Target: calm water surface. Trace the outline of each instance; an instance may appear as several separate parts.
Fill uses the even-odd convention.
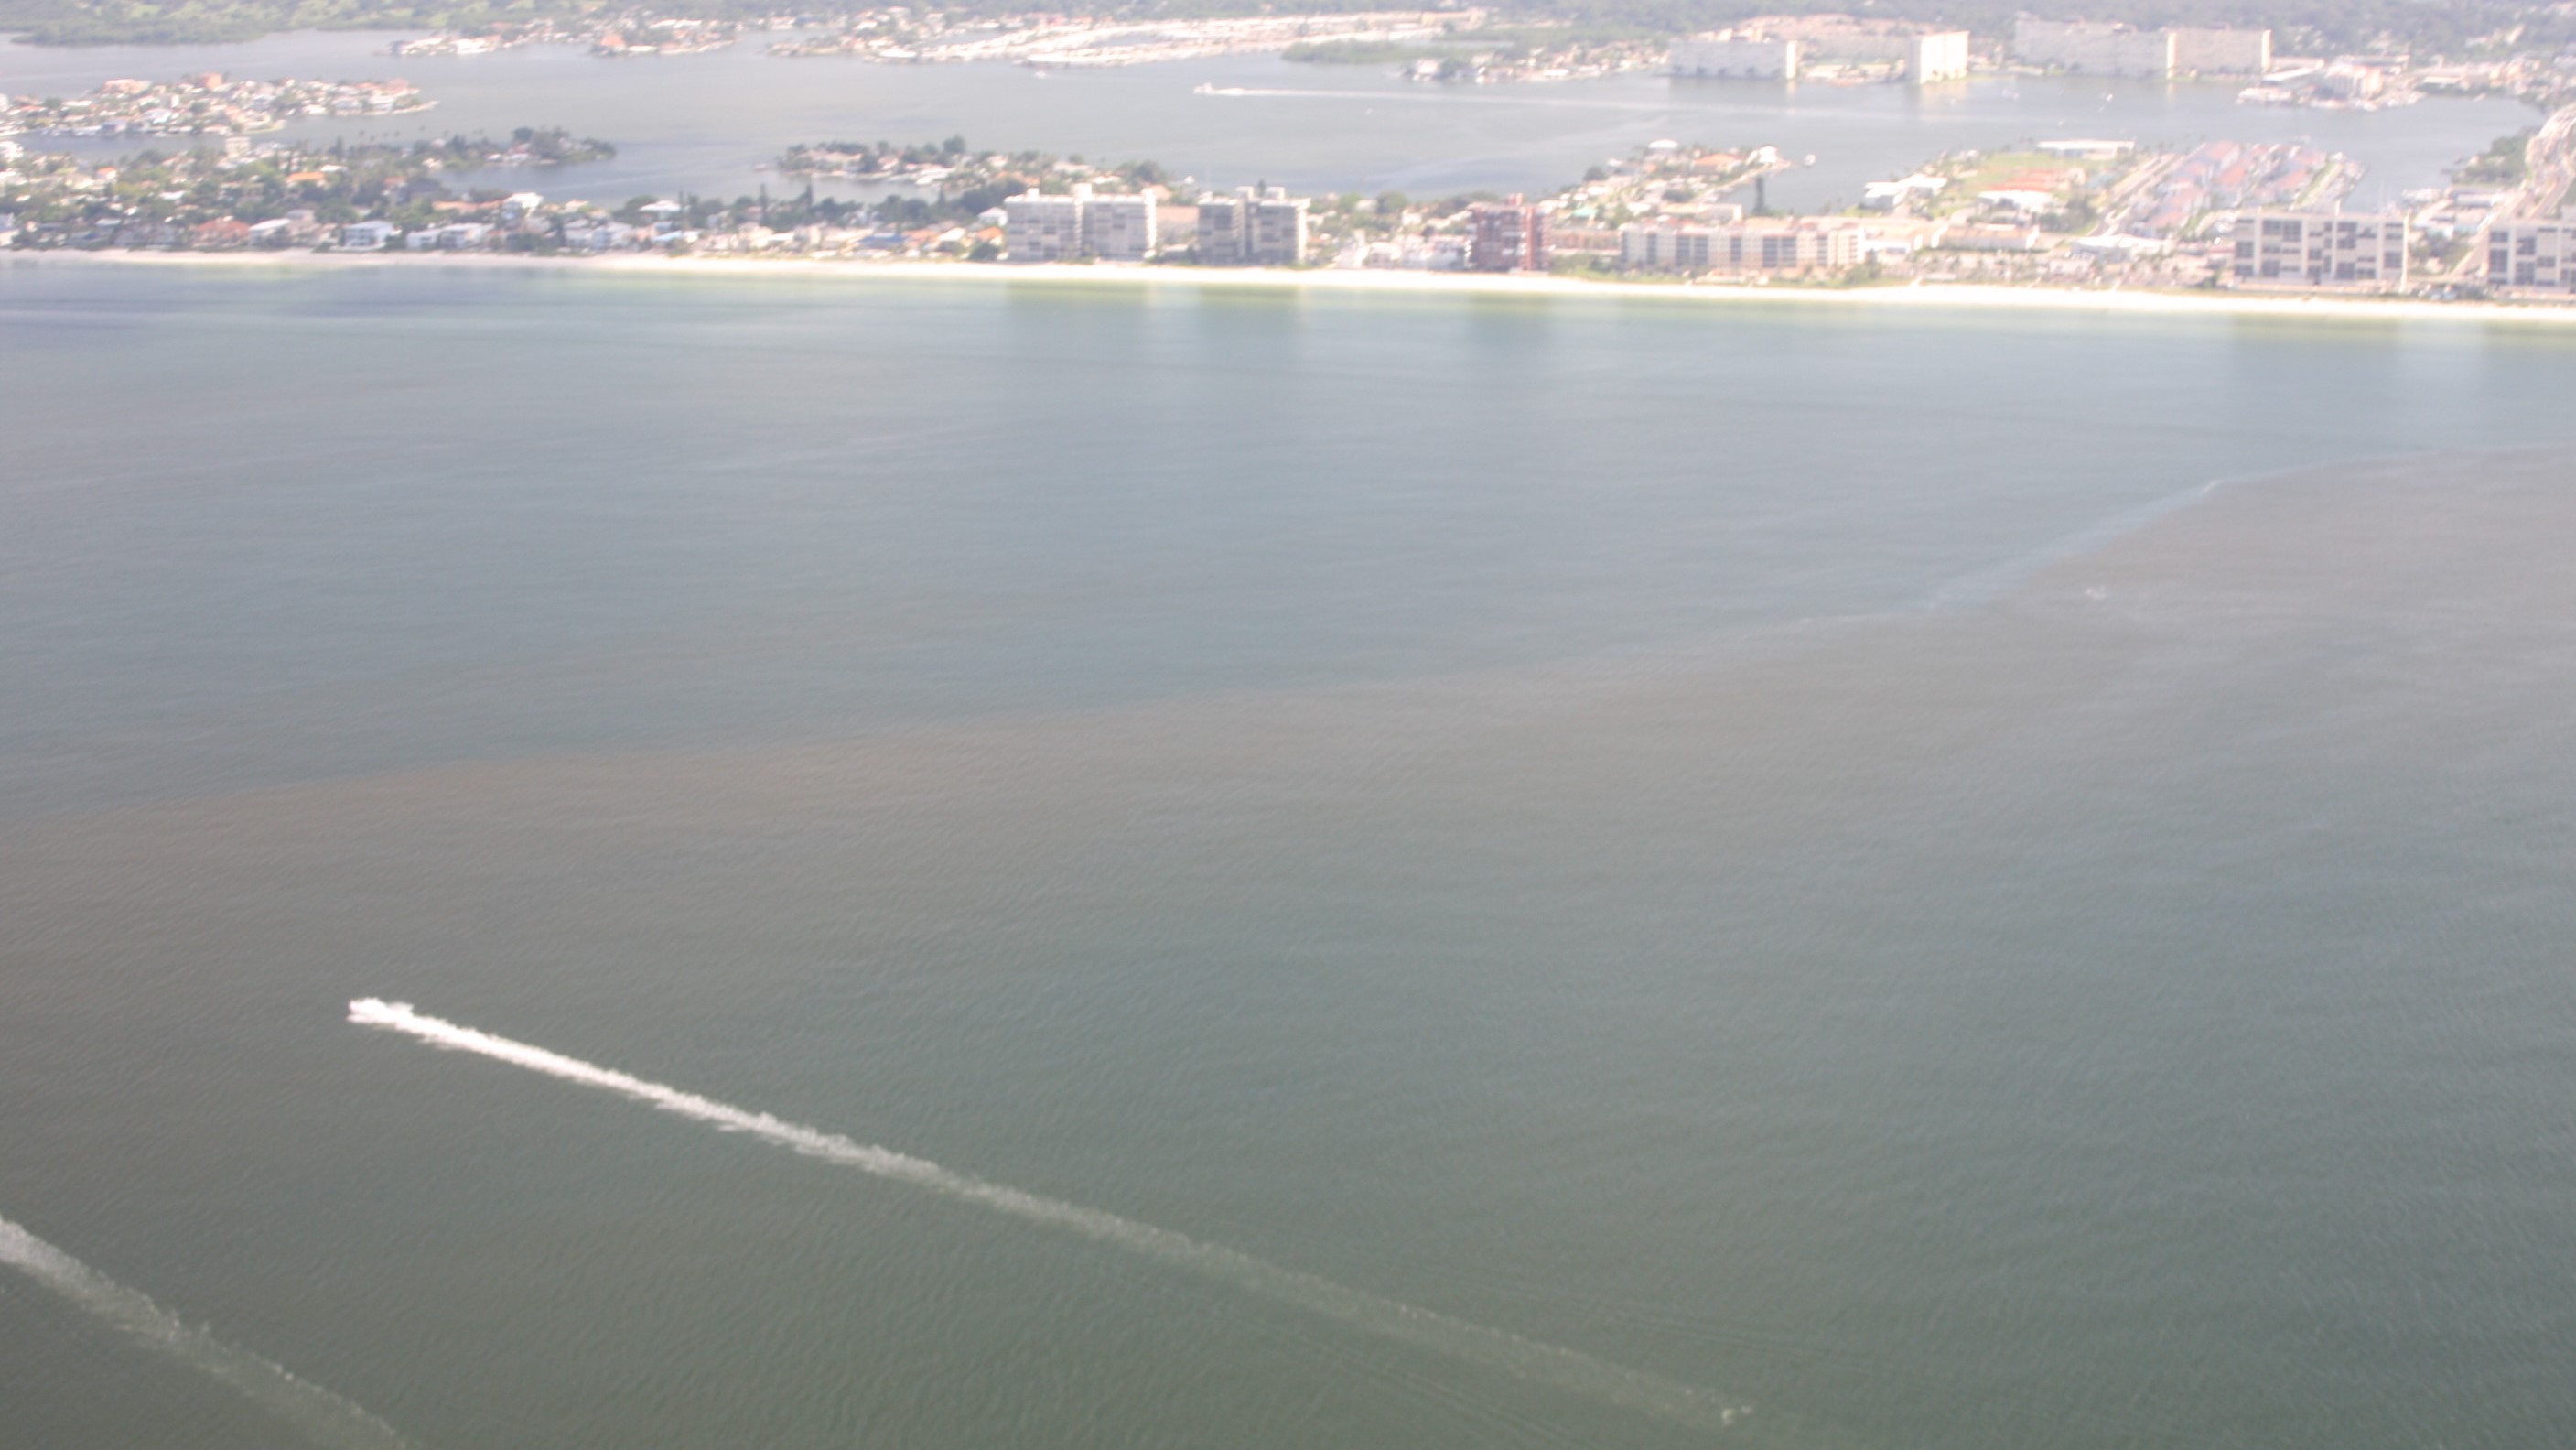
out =
[[[2576,1431],[2570,917],[2576,345],[2513,330],[1261,295],[1001,284],[647,280],[431,269],[264,278],[19,262],[0,284],[0,1214],[435,1446],[1686,1445],[1705,1433],[1072,1235],[342,1021],[350,997],[376,994],[1751,1406],[1736,1439],[1775,1446],[2527,1446]],[[0,1444],[275,1445],[256,1409],[13,1276],[0,1276]]]
[[[0,93],[70,94],[118,76],[166,77],[208,67],[238,75],[411,79],[440,102],[430,113],[388,120],[299,122],[289,135],[406,137],[557,124],[619,145],[614,161],[516,178],[549,193],[618,204],[631,195],[685,190],[728,197],[792,184],[764,168],[792,143],[830,139],[926,141],[961,133],[980,147],[1159,161],[1174,173],[1228,186],[1262,179],[1306,190],[1447,195],[1478,189],[1554,192],[1595,163],[1661,138],[1734,146],[1774,145],[1815,165],[1770,181],[1773,204],[1833,209],[1855,201],[1864,182],[1906,174],[1942,151],[2056,137],[2109,136],[2177,146],[2207,140],[2300,141],[2347,154],[2367,168],[2355,205],[2393,205],[2400,190],[2442,183],[2445,167],[2540,119],[2532,108],[2506,100],[2443,100],[2383,113],[2341,113],[2237,106],[2236,86],[1998,77],[1934,89],[1683,81],[1645,74],[1565,83],[1470,87],[1406,84],[1389,67],[1300,65],[1257,55],[1046,75],[1014,65],[890,66],[837,58],[784,59],[764,53],[765,36],[709,55],[608,62],[577,47],[540,46],[475,57],[389,57],[387,34],[319,32],[224,46],[55,48],[0,46]],[[107,157],[133,149],[128,142],[49,142]],[[1201,84],[1246,94],[1198,94]]]

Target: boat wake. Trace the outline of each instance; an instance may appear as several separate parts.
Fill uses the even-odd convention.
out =
[[[1702,1431],[1741,1434],[1757,1429],[1750,1411],[1690,1386],[1346,1286],[1168,1230],[961,1174],[926,1160],[718,1101],[554,1052],[419,1013],[407,1004],[364,998],[350,1003],[350,1022],[409,1035],[439,1048],[468,1052],[643,1103],[665,1112],[1122,1249],[1170,1267],[1201,1275],[1403,1344]],[[1758,1438],[1773,1440],[1787,1423],[1766,1415]]]
[[[349,1400],[301,1379],[274,1363],[192,1327],[142,1293],[118,1283],[5,1218],[0,1218],[0,1263],[19,1270],[140,1345],[168,1355],[229,1386],[297,1430],[323,1450],[397,1450],[408,1443],[389,1426]]]

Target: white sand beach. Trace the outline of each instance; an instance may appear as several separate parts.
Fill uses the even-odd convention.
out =
[[[0,252],[0,263],[48,266],[119,265],[259,271],[372,268],[469,268],[695,278],[829,279],[862,283],[1113,287],[1298,291],[1380,295],[1563,298],[1711,305],[1796,305],[1871,308],[1991,309],[2177,317],[2251,317],[2366,322],[2468,322],[2576,329],[2576,305],[2523,302],[2446,302],[2361,295],[2164,291],[1929,283],[1856,287],[1723,283],[1628,282],[1552,276],[1407,271],[1038,264],[642,255],[555,257],[491,254],[109,251]]]

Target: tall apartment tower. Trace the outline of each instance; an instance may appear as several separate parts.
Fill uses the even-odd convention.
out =
[[[1200,262],[1211,265],[1293,266],[1304,262],[1307,253],[1309,199],[1289,196],[1283,187],[1243,187],[1232,196],[1206,195],[1198,203],[1197,251]]]
[[[1969,73],[1969,32],[1955,30],[1920,33],[1911,38],[1907,65],[1908,79],[1915,85],[1934,84],[1966,78]]]
[[[2195,75],[2262,77],[2272,68],[2272,32],[2268,29],[2235,29],[2176,27],[2172,32],[2175,39],[2175,67],[2178,72]]]
[[[2138,31],[2124,24],[2044,21],[2025,16],[2016,21],[2012,51],[2016,57],[2035,64],[2059,67],[2075,73],[2167,79],[2175,72],[2176,40],[2173,31]]]
[[[1721,32],[1675,41],[1670,50],[1670,71],[1673,76],[1720,79],[1762,79],[1794,81],[1799,76],[1800,46],[1796,39],[1742,35],[1735,32]]]
[[[1088,186],[1078,185],[1066,196],[1027,192],[1004,199],[1006,257],[1013,263],[1046,263],[1087,257],[1110,261],[1143,261],[1152,255],[1156,241],[1156,211],[1151,197],[1122,195],[1095,196]]]
[[[1040,263],[1070,260],[1081,254],[1083,198],[1077,195],[1054,195],[1029,192],[1005,198],[1005,242],[1008,261],[1015,263]]]
[[[1472,270],[1487,272],[1544,271],[1548,268],[1547,220],[1544,213],[1516,193],[1501,203],[1474,203],[1470,209],[1471,229],[1469,263]]]
[[[1080,231],[1084,254],[1103,261],[1142,262],[1154,253],[1157,237],[1156,205],[1151,197],[1138,195],[1084,196]]]

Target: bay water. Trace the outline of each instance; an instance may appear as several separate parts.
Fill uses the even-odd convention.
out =
[[[662,278],[468,268],[222,274],[42,261],[0,267],[0,1215],[427,1446],[1209,1445],[2532,1446],[2576,1428],[2571,849],[2576,345],[2515,327],[2130,317],[819,278]],[[0,1275],[0,1445],[256,1446],[282,1434],[262,1407],[20,1276]],[[1239,1272],[993,1204],[346,1020],[362,996],[419,1010],[1265,1266]],[[1736,1414],[1712,1427],[1623,1389],[1651,1382]]]
[[[768,169],[790,145],[828,140],[934,142],[959,134],[977,148],[1160,162],[1172,175],[1223,188],[1265,180],[1304,192],[1403,192],[1426,199],[1479,190],[1548,194],[1656,139],[1745,148],[1772,144],[1801,166],[1768,179],[1767,199],[1776,206],[1833,211],[1855,203],[1865,182],[1904,176],[1945,151],[2089,136],[2182,147],[2210,140],[2297,142],[2348,156],[2364,170],[2355,208],[2393,208],[2403,190],[2443,184],[2448,167],[2541,120],[2533,107],[2501,98],[2448,98],[2376,113],[2241,106],[2233,83],[1994,76],[1933,88],[1681,80],[1645,73],[1554,83],[1469,86],[1406,83],[1390,67],[1295,64],[1270,56],[1230,56],[1132,67],[1043,71],[1007,64],[903,66],[841,58],[769,56],[763,32],[713,54],[608,61],[571,46],[532,46],[478,56],[392,56],[384,32],[297,32],[229,46],[0,47],[0,94],[72,95],[119,76],[162,79],[209,69],[241,77],[407,78],[438,104],[414,116],[293,121],[284,138],[404,139],[557,125],[616,144],[614,160],[557,169],[489,172],[463,179],[618,205],[635,195],[691,192],[723,198],[798,190],[806,183]],[[45,139],[42,144],[106,160],[155,141]],[[822,182],[821,194],[874,195],[854,184]]]

